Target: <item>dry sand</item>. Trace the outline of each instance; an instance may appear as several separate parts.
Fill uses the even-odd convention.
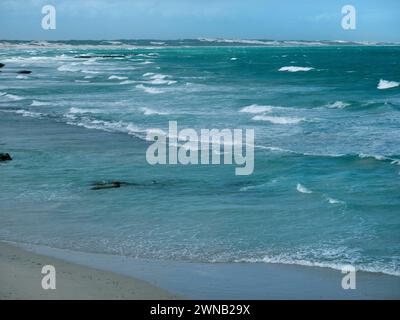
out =
[[[141,280],[66,262],[62,260],[33,253],[24,250],[5,243],[0,242],[0,299],[104,299],[137,299],[141,300],[152,299],[178,299],[179,297],[166,291]],[[56,270],[56,290],[44,290],[41,285],[42,277],[41,270],[44,265],[53,265]]]

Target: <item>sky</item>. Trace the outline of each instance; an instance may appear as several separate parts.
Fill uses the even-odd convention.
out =
[[[208,38],[245,39],[304,40],[332,40],[400,42],[400,0],[114,0],[110,1],[102,0],[0,0],[0,40],[87,40],[140,39],[185,39]],[[356,30],[344,30],[341,25],[342,16],[342,6],[351,4],[356,8]],[[56,8],[56,30],[42,30],[42,7],[49,4]]]

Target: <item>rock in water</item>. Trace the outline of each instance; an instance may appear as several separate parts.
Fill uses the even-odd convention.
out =
[[[79,56],[75,56],[75,58],[82,59],[100,58],[126,58],[126,55],[81,55]]]
[[[7,153],[0,153],[0,161],[10,161],[12,160],[11,156]]]
[[[4,67],[5,65],[6,64],[0,63],[0,68]]]
[[[119,188],[121,187],[121,182],[117,181],[113,181],[111,182],[102,182],[96,183],[92,186],[91,190],[100,190],[104,189]]]
[[[17,72],[19,74],[31,74],[32,72],[33,71],[26,70],[22,70]]]

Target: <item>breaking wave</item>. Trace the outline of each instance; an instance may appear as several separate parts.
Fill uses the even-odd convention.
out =
[[[274,108],[273,106],[261,105],[253,104],[242,108],[240,111],[240,112],[247,113],[251,113],[255,114],[259,113],[270,112]]]
[[[387,89],[398,87],[400,84],[399,82],[385,80],[381,79],[378,84],[377,89],[378,89],[382,90]]]
[[[306,194],[309,194],[314,193],[312,191],[308,189],[304,186],[302,184],[298,183],[296,189],[298,192]]]
[[[287,125],[293,124],[297,124],[305,120],[304,118],[288,117],[271,116],[263,115],[257,115],[252,118],[252,120],[259,121],[264,121],[269,122],[275,124],[282,124],[280,125],[289,124]]]
[[[311,67],[307,67],[289,66],[284,66],[286,67],[282,67],[277,71],[286,72],[305,72],[315,69]]]
[[[140,89],[147,93],[152,94],[159,94],[164,93],[164,91],[157,88],[149,87],[142,85],[144,84],[140,84],[135,87],[139,89]]]

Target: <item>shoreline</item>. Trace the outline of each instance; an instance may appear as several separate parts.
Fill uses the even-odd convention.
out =
[[[389,300],[400,298],[400,277],[383,274],[357,271],[357,290],[345,290],[341,288],[341,282],[344,275],[338,270],[326,268],[279,264],[255,263],[203,263],[149,260],[95,253],[86,253],[35,245],[0,241],[0,268],[2,276],[0,280],[0,299],[71,299],[70,292],[79,292],[77,299],[84,298],[105,299],[178,299],[184,297],[191,299],[244,299],[275,299],[308,299],[325,300],[329,299],[352,300],[377,299]],[[41,276],[38,261],[59,266],[62,270],[58,284],[59,289],[64,283],[68,290],[52,295],[39,288]],[[6,266],[18,274],[18,278],[6,279],[4,270]],[[36,283],[36,290],[27,289],[27,284]],[[10,288],[11,295],[5,295],[2,288]],[[34,270],[36,272],[31,279],[27,278]],[[2,248],[7,248],[4,256]],[[6,282],[8,287],[1,283]]]
[[[117,299],[126,300],[150,300],[154,299],[167,300],[178,299],[179,297],[175,295],[141,280],[68,262],[60,259],[27,251],[20,247],[16,246],[0,241],[0,300],[80,300],[84,299],[107,300],[113,300]],[[44,275],[40,274],[44,265],[53,265],[56,270],[56,290],[44,290],[41,286],[41,282]]]

